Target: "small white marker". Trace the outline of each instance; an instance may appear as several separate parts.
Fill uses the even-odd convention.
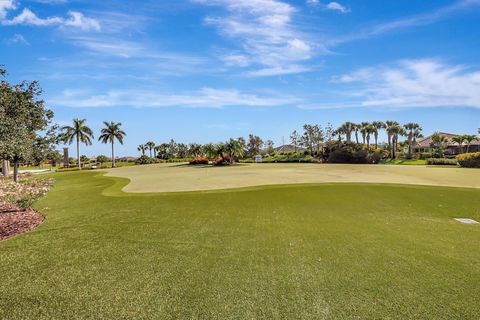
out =
[[[479,224],[479,222],[475,220],[467,218],[455,218],[455,220],[462,223],[471,224]]]

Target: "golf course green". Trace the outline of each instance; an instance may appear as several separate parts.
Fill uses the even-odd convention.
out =
[[[46,215],[46,222],[31,232],[0,242],[0,319],[449,319],[480,319],[480,226],[455,222],[458,217],[480,220],[480,189],[431,186],[357,183],[260,186],[240,189],[181,193],[126,193],[122,191],[130,180],[91,172],[53,173],[56,183],[54,189],[34,207]]]

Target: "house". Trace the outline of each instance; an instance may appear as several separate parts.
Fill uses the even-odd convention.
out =
[[[467,146],[465,142],[461,148],[457,143],[453,141],[453,138],[460,135],[450,133],[438,132],[439,135],[444,136],[447,140],[446,148],[445,153],[447,155],[455,155],[467,152]],[[428,153],[434,151],[430,144],[431,144],[433,135],[424,138],[418,141],[415,150],[416,153]],[[477,140],[472,141],[468,149],[468,152],[480,152],[480,139],[475,139]]]

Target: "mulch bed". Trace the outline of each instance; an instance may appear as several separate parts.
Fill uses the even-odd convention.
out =
[[[24,210],[4,201],[0,201],[0,241],[31,230],[41,224],[44,220],[44,218],[41,214],[37,213],[31,209]]]

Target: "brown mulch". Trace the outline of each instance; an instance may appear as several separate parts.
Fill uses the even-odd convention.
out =
[[[41,224],[44,220],[44,218],[41,214],[37,213],[31,209],[24,210],[4,201],[0,201],[0,241],[31,230]]]

